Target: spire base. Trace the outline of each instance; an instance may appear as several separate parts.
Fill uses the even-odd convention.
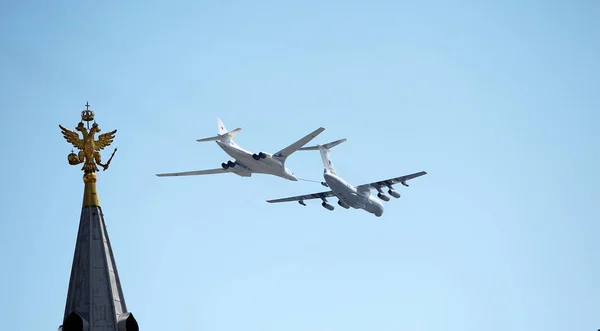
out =
[[[96,174],[92,172],[93,173],[84,173],[83,180],[85,184],[83,202],[82,207],[90,206],[100,206],[97,192],[96,188],[96,184],[97,178]]]

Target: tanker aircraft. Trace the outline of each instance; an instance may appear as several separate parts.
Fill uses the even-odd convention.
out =
[[[292,154],[325,130],[321,127],[292,144],[276,153],[273,154],[265,152],[253,153],[244,149],[234,142],[233,139],[241,130],[241,128],[237,128],[231,131],[227,130],[220,118],[217,118],[218,130],[218,135],[211,137],[195,140],[199,142],[215,141],[234,161],[230,160],[221,164],[221,168],[193,171],[156,174],[157,177],[180,176],[205,175],[210,174],[233,173],[242,177],[251,177],[252,173],[274,175],[292,181],[297,181],[298,179],[291,170],[285,167],[285,160]]]
[[[378,192],[377,197],[384,201],[389,201],[391,198],[383,193],[382,188],[387,186],[389,195],[395,198],[400,198],[400,194],[393,189],[392,185],[398,183],[408,187],[405,181],[428,174],[424,171],[403,176],[365,184],[357,186],[353,186],[337,175],[331,161],[330,154],[330,148],[345,141],[347,139],[342,139],[331,143],[303,148],[299,150],[319,150],[321,155],[324,166],[324,175],[325,182],[320,183],[332,190],[323,192],[266,201],[272,203],[298,201],[301,205],[306,206],[304,200],[317,199],[321,199],[323,207],[331,211],[334,210],[334,206],[330,205],[326,198],[331,197],[338,197],[338,205],[346,209],[352,208],[357,209],[362,209],[379,217],[383,215],[383,204],[377,199],[371,195],[371,190],[375,190]]]

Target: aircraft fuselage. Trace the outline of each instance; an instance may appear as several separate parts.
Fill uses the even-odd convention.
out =
[[[267,156],[258,160],[255,160],[252,153],[242,148],[233,141],[226,142],[216,141],[217,145],[227,153],[231,157],[235,160],[235,166],[227,168],[229,171],[244,177],[250,177],[252,173],[269,174],[293,181],[297,181],[298,180],[294,174],[279,160],[275,158],[269,153],[263,153]]]
[[[356,187],[348,183],[340,177],[328,171],[327,170],[324,174],[325,181],[331,190],[336,196],[341,201],[348,206],[357,209],[362,209],[379,217],[383,214],[383,204],[371,195],[369,191],[363,192],[359,192]]]

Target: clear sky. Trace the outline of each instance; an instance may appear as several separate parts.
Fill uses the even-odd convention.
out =
[[[119,129],[114,144],[119,149],[108,171],[99,173],[98,189],[129,309],[136,317],[142,330],[284,331],[511,330],[595,330],[600,328],[600,213],[598,207],[600,176],[600,3],[596,1],[301,1],[13,1],[0,3],[0,122],[2,199],[0,205],[0,314],[4,330],[56,330],[62,320],[83,192],[80,169],[66,163],[71,147],[61,136],[58,123],[74,129],[88,100],[103,131]],[[303,207],[295,203],[272,205],[266,199],[322,191],[321,185],[258,175],[245,179],[231,174],[180,178],[157,178],[154,173],[215,168],[228,159],[215,143],[194,141],[217,133],[216,116],[229,128],[244,128],[235,141],[251,151],[275,152],[321,125],[327,129],[314,142],[325,142],[344,137],[349,140],[331,152],[337,172],[355,185],[425,170],[428,174],[399,189],[403,198],[386,203],[381,219],[360,210],[324,210],[316,200]],[[298,152],[286,163],[299,177],[321,180],[322,166],[318,152]]]

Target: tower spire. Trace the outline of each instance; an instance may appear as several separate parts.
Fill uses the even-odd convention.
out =
[[[82,208],[66,302],[62,325],[57,330],[62,331],[140,331],[137,322],[131,313],[127,310],[118,272],[99,201],[96,187],[98,164],[104,171],[108,168],[116,149],[106,164],[101,163],[100,150],[112,143],[117,130],[101,134],[94,140],[95,134],[101,131],[96,122],[89,128],[89,122],[94,119],[94,114],[86,102],[86,110],[82,111],[80,122],[76,128],[83,135],[81,140],[78,133],[69,129],[59,126],[65,139],[80,151],[77,155],[72,151],[68,156],[68,160],[71,165],[83,164],[83,172],[84,190]],[[83,121],[87,122],[87,129]]]

